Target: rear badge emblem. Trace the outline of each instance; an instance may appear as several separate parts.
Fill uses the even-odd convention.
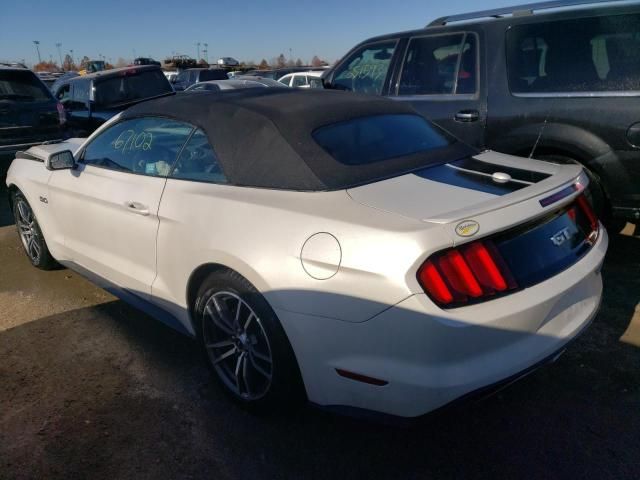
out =
[[[551,242],[556,246],[558,247],[562,245],[568,240],[572,237],[571,236],[569,232],[569,227],[566,227],[555,234],[550,238]]]
[[[465,220],[456,225],[455,230],[457,235],[463,237],[469,237],[473,236],[479,232],[480,228],[479,223],[473,220]]]

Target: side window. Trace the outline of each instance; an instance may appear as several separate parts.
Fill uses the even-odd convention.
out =
[[[87,103],[89,99],[89,83],[81,81],[77,81],[72,83],[71,87],[71,97],[69,103],[70,109],[77,111],[87,110]]]
[[[507,61],[509,84],[512,93],[543,93],[552,92],[573,93],[603,91],[640,91],[640,14],[627,14],[622,15],[577,19],[516,26],[507,33]]]
[[[176,78],[176,83],[182,83],[188,81],[189,76],[189,72],[184,71],[180,73],[179,73]]]
[[[477,59],[476,36],[472,34],[461,34],[442,35],[414,38],[410,40],[402,69],[398,91],[398,95],[414,95],[475,94],[477,87]]]
[[[196,130],[183,149],[170,176],[172,178],[205,182],[218,183],[226,183],[227,181],[219,162],[203,131],[199,129]]]
[[[293,77],[293,87],[302,87],[307,85],[306,76],[302,75],[297,75]]]
[[[70,85],[69,84],[65,85],[64,85],[57,90],[55,97],[56,95],[57,100],[67,107],[70,99]]]
[[[92,141],[85,150],[82,159],[85,164],[124,172],[165,177],[169,174],[179,152],[194,127],[187,124],[163,118],[145,117],[122,121],[112,126],[103,132]]]
[[[397,42],[394,40],[361,47],[355,52],[344,62],[340,66],[335,73],[332,82],[335,88],[339,89],[371,94],[381,94]]]
[[[287,86],[290,86],[291,75],[287,75],[279,80],[279,82],[280,82]]]

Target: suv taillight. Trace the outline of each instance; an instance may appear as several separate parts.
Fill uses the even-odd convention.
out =
[[[63,105],[62,104],[58,102],[56,105],[57,110],[59,118],[59,123],[60,125],[64,125],[67,121],[66,116],[66,112]]]
[[[519,288],[507,266],[491,240],[482,240],[444,251],[429,258],[421,267],[418,272],[418,280],[425,291],[438,305],[445,307],[460,306],[492,297],[497,294]]]

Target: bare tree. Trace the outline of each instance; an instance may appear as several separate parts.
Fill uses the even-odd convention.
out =
[[[277,57],[276,62],[276,67],[279,68],[283,68],[286,66],[287,60],[286,62],[286,57],[282,53]]]
[[[298,58],[295,63],[295,66],[298,67],[302,67],[304,65],[303,61],[299,58]]]
[[[127,66],[129,62],[127,62],[124,58],[120,57],[119,56],[116,62],[114,67],[119,68]]]
[[[72,71],[77,70],[77,66],[75,64],[71,55],[67,54],[66,54],[64,58],[63,65],[63,70],[68,71]]]
[[[321,59],[316,55],[314,55],[313,59],[312,57],[311,65],[314,67],[319,67],[328,65],[329,64],[325,61]]]
[[[262,59],[262,60],[259,65],[259,69],[264,70],[269,68],[269,65],[266,59]]]

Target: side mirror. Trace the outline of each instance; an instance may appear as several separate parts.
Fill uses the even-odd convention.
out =
[[[52,171],[68,169],[73,169],[76,167],[76,163],[73,154],[70,150],[66,150],[51,154],[45,161],[45,166],[48,170]]]

